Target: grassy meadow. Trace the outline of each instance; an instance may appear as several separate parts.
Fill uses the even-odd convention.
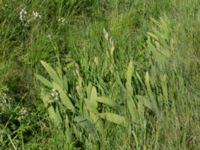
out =
[[[200,149],[200,0],[194,0],[60,0],[0,0],[0,150],[196,150]]]

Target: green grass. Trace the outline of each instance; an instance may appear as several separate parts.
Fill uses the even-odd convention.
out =
[[[0,149],[12,149],[17,150],[36,149],[62,149],[66,150],[75,149],[126,150],[139,149],[164,149],[168,150],[185,149],[198,150],[200,146],[200,112],[199,108],[200,104],[200,27],[200,0],[112,0],[108,1],[84,0],[55,0],[49,1],[7,0],[0,0],[0,137]]]

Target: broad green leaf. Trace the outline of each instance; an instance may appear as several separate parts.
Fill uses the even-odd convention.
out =
[[[72,111],[73,112],[75,112],[75,108],[69,98],[65,92],[62,87],[60,87],[57,83],[53,82],[53,85],[54,89],[55,89],[59,92],[61,101],[65,107]]]
[[[50,106],[48,109],[48,113],[50,118],[56,127],[59,127],[60,126],[62,121],[60,115],[56,112],[55,111],[53,107],[54,106]]]
[[[99,115],[101,118],[111,122],[122,126],[126,126],[127,125],[127,121],[126,121],[125,117],[118,115],[114,113],[100,113]]]
[[[37,74],[35,75],[38,80],[40,80],[40,82],[41,82],[46,86],[50,88],[52,88],[52,83],[48,80],[42,76]]]
[[[95,87],[90,84],[89,84],[87,88],[87,99],[84,99],[88,110],[89,111],[89,115],[91,120],[95,125],[96,123],[96,127],[99,129],[103,128],[102,127],[102,123],[100,119],[99,119],[97,107],[98,106],[97,101],[97,92]]]
[[[90,114],[90,116],[95,123],[99,120],[99,117],[97,116],[98,112],[97,107],[98,106],[97,101],[97,92],[95,87],[93,86],[91,86],[88,90],[90,89],[92,91],[88,91],[88,95],[90,92],[90,94],[86,102],[88,110],[89,110]]]
[[[43,61],[41,61],[42,64],[48,73],[50,77],[51,77],[53,81],[60,85],[64,85],[63,84],[55,70],[47,63]]]
[[[90,82],[89,85],[87,87],[87,96],[89,100],[91,95],[92,90],[92,86]]]
[[[109,97],[105,97],[101,96],[103,97],[97,97],[96,101],[100,103],[102,103],[110,106],[113,107],[117,106],[118,105],[114,102],[116,101],[111,100]]]
[[[93,86],[91,91],[90,102],[91,107],[95,108],[96,110],[97,106],[97,91],[95,87]]]
[[[136,108],[136,107],[133,100],[133,89],[131,84],[132,80],[133,69],[133,65],[132,61],[131,61],[128,66],[127,72],[126,87],[127,101],[127,105],[129,112],[131,116],[132,121],[135,122]]]
[[[134,95],[133,94],[133,89],[131,84],[132,80],[133,70],[133,65],[132,61],[131,61],[128,66],[127,71],[126,82],[126,86],[128,93],[129,91],[130,96]]]

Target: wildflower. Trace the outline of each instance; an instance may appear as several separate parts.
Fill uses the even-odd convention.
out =
[[[41,16],[37,11],[33,11],[33,15],[35,19],[40,18],[41,18]]]
[[[23,21],[26,19],[27,12],[24,7],[23,10],[22,8],[19,14],[19,18],[22,22]]]
[[[51,95],[53,99],[51,102],[54,102],[59,100],[59,94],[57,90],[56,89],[52,89]]]
[[[66,20],[64,19],[66,18],[62,17],[58,19],[58,23],[59,22],[62,24],[64,24]]]

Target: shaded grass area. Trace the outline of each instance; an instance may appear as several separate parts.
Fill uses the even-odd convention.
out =
[[[200,2],[196,0],[133,0],[112,0],[108,1],[82,0],[24,1],[13,0],[9,1],[1,0],[0,5],[0,138],[0,149],[198,149],[200,141],[200,129],[199,125],[200,119],[199,109],[200,87],[199,65],[200,61],[200,39],[199,35],[200,13]]]

